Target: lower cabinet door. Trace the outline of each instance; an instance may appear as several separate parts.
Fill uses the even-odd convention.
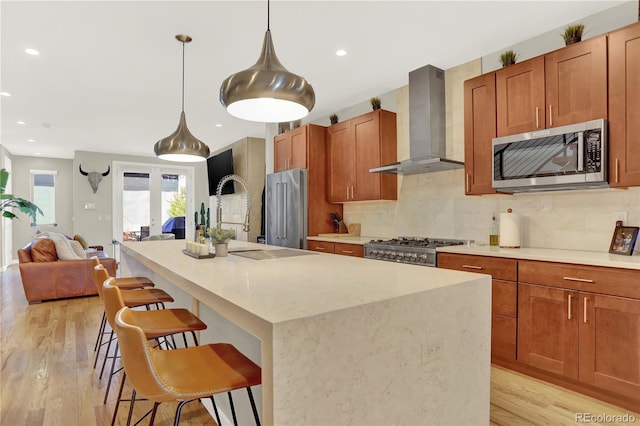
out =
[[[580,381],[632,398],[640,399],[640,300],[584,293],[580,293],[579,297],[580,313]]]
[[[579,296],[577,292],[542,286],[519,284],[518,291],[518,352],[517,356],[519,361],[540,369],[578,380],[578,312]]]
[[[322,252],[334,254],[335,244],[331,242],[319,241],[307,240],[307,250]]]
[[[492,315],[491,348],[491,352],[492,358],[495,357],[511,360],[516,360],[516,339],[517,325],[516,318],[512,318],[499,315]]]
[[[363,245],[354,244],[340,243],[335,243],[335,254],[339,254],[344,255],[356,257],[364,257],[364,249]]]

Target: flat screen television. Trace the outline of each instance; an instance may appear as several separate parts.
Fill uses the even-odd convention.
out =
[[[230,149],[213,156],[212,156],[207,159],[208,180],[209,190],[209,195],[212,196],[216,195],[216,191],[219,183],[223,177],[234,173],[232,149]],[[222,195],[235,193],[234,185],[234,181],[229,181],[222,187]]]

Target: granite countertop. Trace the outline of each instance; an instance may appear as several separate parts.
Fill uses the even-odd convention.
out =
[[[597,252],[562,249],[530,248],[522,248],[512,249],[486,245],[469,244],[471,245],[443,247],[436,250],[440,253],[454,253],[519,259],[545,261],[597,266],[613,267],[620,268],[640,270],[640,254],[636,254],[632,256],[617,255],[606,252]]]

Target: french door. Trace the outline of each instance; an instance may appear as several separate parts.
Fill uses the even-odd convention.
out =
[[[177,239],[184,238],[193,238],[194,226],[192,215],[185,213],[195,211],[193,192],[194,185],[193,178],[194,171],[192,167],[178,166],[164,166],[140,163],[114,162],[113,209],[113,239],[120,242],[124,241],[139,240],[149,236],[165,233],[174,233]]]

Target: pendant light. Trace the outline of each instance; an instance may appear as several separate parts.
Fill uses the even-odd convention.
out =
[[[158,141],[154,147],[155,154],[161,159],[179,162],[190,162],[203,161],[208,158],[210,151],[207,145],[193,136],[187,127],[184,109],[184,55],[185,44],[192,41],[191,36],[179,34],[174,37],[182,43],[182,110],[178,127],[172,134]]]
[[[286,122],[298,120],[306,116],[313,109],[315,102],[315,94],[311,85],[302,77],[290,72],[281,64],[276,55],[271,36],[269,22],[269,10],[270,4],[267,0],[267,26],[261,54],[256,63],[249,68],[229,76],[222,84],[220,90],[220,101],[230,114],[242,119],[259,122]]]

